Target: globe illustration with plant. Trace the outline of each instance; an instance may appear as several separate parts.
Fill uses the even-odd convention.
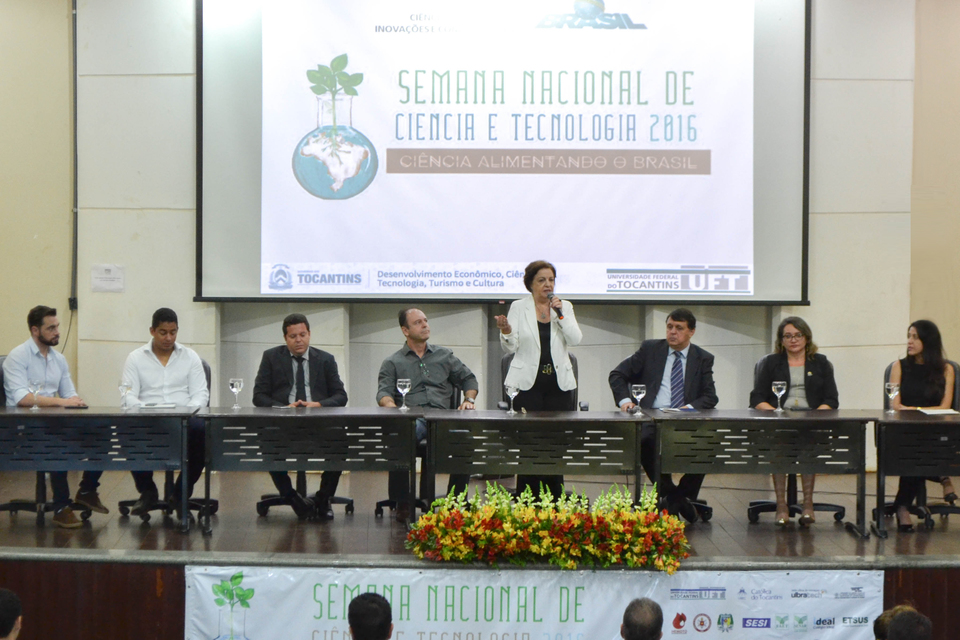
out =
[[[292,165],[295,177],[306,191],[319,198],[333,200],[347,199],[362,193],[373,181],[378,171],[378,157],[372,142],[352,125],[352,100],[358,93],[356,87],[363,81],[363,73],[346,73],[348,61],[347,54],[334,57],[329,66],[323,65],[307,71],[307,78],[312,84],[311,89],[318,99],[318,127],[303,137],[295,148]]]

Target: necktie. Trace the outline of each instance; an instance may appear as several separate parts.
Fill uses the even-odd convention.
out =
[[[671,372],[671,408],[677,408],[684,406],[684,390],[683,371],[680,352],[674,351],[674,360]]]
[[[294,357],[298,364],[296,376],[296,400],[301,400],[306,401],[305,373],[304,372],[304,356],[296,356]]]

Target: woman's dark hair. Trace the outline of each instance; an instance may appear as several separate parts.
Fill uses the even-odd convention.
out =
[[[805,348],[805,355],[808,359],[818,351],[817,345],[813,342],[812,331],[807,323],[800,317],[792,316],[785,319],[778,325],[775,352],[779,354],[784,352],[783,337],[784,330],[787,325],[792,325],[804,336],[806,341]]]
[[[918,320],[909,325],[917,331],[918,339],[922,342],[923,348],[921,354],[925,366],[927,379],[924,381],[926,389],[930,394],[942,398],[945,391],[946,380],[944,370],[946,364],[941,335],[936,324],[928,320]],[[912,362],[917,363],[916,356],[907,356]]]
[[[537,273],[541,270],[546,268],[551,270],[556,278],[556,268],[552,263],[542,260],[539,260],[532,262],[525,268],[524,279],[524,284],[528,291],[532,291],[532,283]]]

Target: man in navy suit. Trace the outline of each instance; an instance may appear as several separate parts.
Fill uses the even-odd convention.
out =
[[[688,408],[706,410],[714,408],[718,403],[713,376],[714,355],[690,343],[696,328],[696,318],[689,309],[680,308],[671,312],[666,319],[666,340],[647,340],[642,343],[640,349],[619,364],[610,374],[608,380],[616,402],[622,411],[628,412],[636,408],[630,389],[631,384],[645,384],[647,392],[641,401],[641,408]],[[702,474],[684,474],[678,485],[674,484],[669,474],[663,474],[660,481],[659,492],[669,511],[681,515],[690,522],[696,521],[697,513],[690,501],[696,499],[704,477]],[[648,476],[652,478],[655,460],[655,427],[645,425],[641,432],[641,463]]]
[[[303,314],[290,314],[283,321],[282,328],[286,344],[265,351],[255,381],[253,403],[259,407],[289,406],[294,407],[341,407],[347,404],[347,396],[334,358],[330,353],[311,347],[309,322]],[[329,500],[334,496],[340,476],[340,471],[326,471],[322,474],[320,488],[312,501],[295,492],[287,472],[271,472],[271,476],[281,496],[287,499],[299,517],[305,519],[317,513],[322,518],[333,518]]]

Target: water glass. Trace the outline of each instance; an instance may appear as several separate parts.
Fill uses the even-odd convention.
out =
[[[231,378],[228,383],[230,391],[235,395],[235,403],[232,408],[234,410],[238,410],[241,408],[238,400],[238,396],[241,391],[243,387],[243,379],[239,378]]]
[[[785,393],[787,389],[787,385],[786,381],[774,381],[772,384],[772,390],[775,394],[777,396],[778,404],[776,411],[778,414],[783,412],[781,405],[781,398]]]
[[[889,400],[889,406],[886,413],[895,413],[892,403],[894,399],[899,393],[900,387],[899,383],[890,382],[886,382],[884,386],[886,394]]]
[[[401,396],[401,406],[398,408],[402,411],[408,411],[409,409],[405,404],[405,398],[406,394],[410,391],[411,387],[411,379],[403,378],[397,380],[397,389]]]

